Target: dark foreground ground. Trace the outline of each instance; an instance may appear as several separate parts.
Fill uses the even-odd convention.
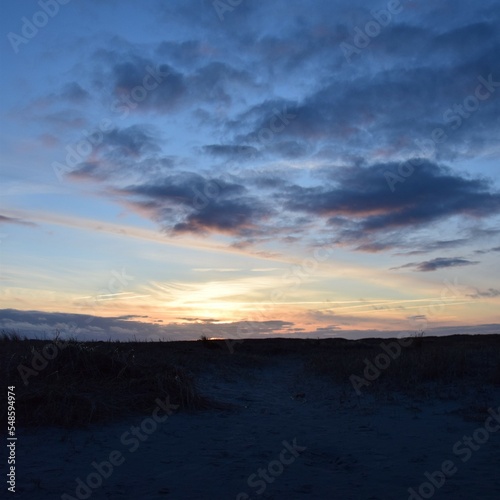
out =
[[[254,339],[235,343],[223,341],[144,343],[89,343],[22,340],[5,336],[0,344],[3,387],[15,385],[16,427],[16,494],[11,498],[34,499],[84,498],[101,499],[247,499],[251,498],[384,499],[422,498],[485,499],[500,498],[500,431],[500,335],[394,339],[348,340]],[[2,420],[5,424],[7,404],[2,405]]]

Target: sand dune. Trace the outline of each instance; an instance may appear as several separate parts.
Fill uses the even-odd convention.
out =
[[[291,498],[384,500],[408,498],[493,499],[499,498],[500,431],[500,389],[492,383],[479,387],[470,381],[460,385],[458,396],[453,384],[443,385],[428,394],[374,389],[358,395],[350,384],[333,383],[330,377],[315,374],[304,361],[304,349],[289,349],[282,343],[266,356],[255,342],[246,346],[256,356],[251,364],[243,351],[231,355],[221,349],[203,349],[199,343],[185,343],[183,354],[198,357],[198,367],[194,372],[198,391],[219,404],[213,409],[186,411],[179,407],[153,404],[151,411],[135,414],[103,424],[92,424],[82,429],[66,429],[58,427],[26,427],[19,431],[17,497],[23,499],[87,498],[98,499],[287,499]]]

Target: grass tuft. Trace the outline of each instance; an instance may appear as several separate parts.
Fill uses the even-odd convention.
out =
[[[400,355],[391,360],[387,369],[381,369],[379,377],[370,383],[366,390],[374,389],[381,391],[397,390],[410,394],[429,394],[429,391],[437,390],[446,386],[473,384],[477,386],[500,384],[500,335],[491,335],[436,337],[425,337],[421,332],[410,338],[412,342],[408,347],[401,347]],[[328,347],[326,343],[322,350],[310,356],[306,364],[309,370],[328,377],[336,382],[350,384],[351,375],[363,377],[368,362],[374,363],[377,356],[385,352],[380,345],[398,341],[395,339],[371,339],[360,341],[352,341],[338,348]]]
[[[0,332],[0,343],[9,342],[17,342],[22,340],[22,338],[19,334],[19,333],[13,330],[8,330],[2,329]]]
[[[280,338],[248,339],[239,342],[237,350],[230,350],[223,340],[210,340],[205,337],[196,342],[185,341],[167,342],[104,342],[55,341],[21,339],[15,332],[1,332],[0,379],[3,386],[16,385],[17,422],[22,425],[54,425],[71,427],[120,418],[128,414],[151,412],[156,405],[156,398],[165,399],[185,410],[220,408],[224,406],[203,396],[198,390],[194,378],[205,374],[235,380],[250,369],[276,365],[286,359],[300,367],[304,366],[307,373],[328,378],[334,384],[341,384],[345,393],[355,390],[350,379],[352,375],[363,377],[367,363],[374,363],[378,355],[386,353],[382,345],[397,344],[399,339],[366,339],[354,341],[336,338],[322,339],[300,339]],[[462,394],[464,389],[500,386],[500,335],[459,335],[444,337],[424,337],[420,333],[406,339],[398,354],[392,357],[389,364],[363,391],[390,396],[396,391],[419,397],[451,397],[446,394]],[[23,384],[21,373],[31,370],[27,385]],[[6,405],[0,411],[0,419],[6,420]]]
[[[6,375],[9,383],[16,386],[16,413],[19,425],[52,425],[70,427],[87,425],[95,422],[109,420],[132,413],[153,411],[157,397],[163,400],[168,396],[171,403],[179,405],[180,409],[191,410],[209,408],[212,403],[198,393],[192,376],[185,370],[171,363],[157,359],[141,362],[135,355],[136,348],[122,343],[91,343],[79,342],[59,343],[57,351],[46,351],[51,359],[41,357],[48,342],[28,340],[10,341],[15,348],[10,353],[2,352],[3,357],[8,359]],[[27,377],[28,385],[24,384],[20,374],[20,366],[37,373]],[[3,413],[0,418],[7,417]]]

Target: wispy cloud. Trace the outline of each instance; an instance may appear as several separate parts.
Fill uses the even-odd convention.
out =
[[[418,262],[409,263],[401,266],[391,268],[391,270],[398,269],[412,268],[416,271],[421,272],[429,272],[444,268],[464,266],[479,264],[479,261],[471,261],[467,259],[459,257],[455,257],[451,258],[436,258],[428,261]]]
[[[0,224],[12,224],[26,226],[35,227],[36,225],[35,223],[20,218],[12,217],[5,216],[0,214]]]
[[[104,315],[147,315],[148,321],[183,322],[182,317],[233,323],[266,312],[266,320],[283,323],[264,326],[266,334],[316,331],[322,335],[334,335],[338,328],[395,328],[395,324],[421,315],[417,307],[431,305],[441,275],[454,273],[480,298],[435,320],[467,322],[482,315],[492,321],[497,288],[491,277],[499,255],[500,188],[497,179],[500,119],[500,29],[500,5],[497,0],[441,2],[408,2],[368,45],[347,61],[342,46],[375,18],[365,0],[241,2],[228,11],[222,24],[211,0],[185,0],[181,2],[91,2],[65,9],[68,23],[52,23],[48,32],[10,60],[0,111],[9,129],[3,140],[6,188],[0,222],[3,226],[2,257],[7,262],[2,295],[12,307],[55,310],[57,303],[75,312],[75,296],[92,296],[105,281],[110,261],[128,262],[138,280],[126,294],[100,293]],[[18,2],[19,15],[4,20],[17,32],[24,7]],[[275,290],[284,294],[279,305],[270,298]],[[66,40],[54,51],[51,40]]]
[[[500,290],[495,288],[489,288],[488,290],[482,291],[478,290],[473,294],[469,294],[470,297],[477,298],[493,298],[500,297]]]

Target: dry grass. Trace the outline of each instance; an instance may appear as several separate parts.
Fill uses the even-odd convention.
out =
[[[15,342],[22,340],[22,337],[15,331],[8,330],[2,329],[0,332],[0,343]]]
[[[168,395],[171,403],[176,404],[182,409],[192,410],[211,407],[211,402],[197,392],[193,377],[183,369],[160,359],[139,360],[135,355],[137,348],[135,344],[121,343],[89,343],[69,342],[63,349],[59,349],[56,358],[47,361],[46,366],[27,378],[28,384],[24,384],[19,371],[20,365],[32,370],[35,352],[41,353],[48,342],[36,340],[5,341],[2,355],[3,375],[10,385],[16,385],[16,412],[19,425],[56,425],[72,427],[108,420],[128,414],[152,411],[156,405],[155,400],[159,397],[163,402]]]
[[[430,394],[445,386],[454,385],[482,386],[487,385],[500,385],[500,335],[429,337],[418,335],[413,338],[410,346],[401,348],[401,354],[391,361],[388,367],[380,371],[380,375],[366,390],[386,391],[391,390],[401,391],[410,394]],[[350,384],[349,379],[353,374],[362,378],[367,360],[373,363],[377,355],[386,352],[381,348],[380,343],[398,342],[396,338],[383,340],[374,340],[349,342],[341,347],[332,345],[324,344],[322,351],[315,354],[308,359],[307,366],[312,372],[327,376],[336,382]]]
[[[155,407],[155,399],[169,396],[171,402],[186,410],[217,408],[217,403],[199,393],[194,382],[197,376],[210,372],[222,377],[240,377],[249,372],[245,369],[271,365],[283,359],[293,359],[297,366],[305,368],[305,375],[327,377],[334,384],[342,384],[351,392],[350,375],[364,376],[365,360],[373,361],[382,352],[381,343],[396,342],[396,339],[369,339],[354,341],[339,339],[250,339],[232,345],[231,351],[225,341],[204,339],[196,342],[79,342],[75,340],[62,343],[65,347],[24,385],[19,373],[19,365],[31,367],[35,354],[43,351],[49,341],[21,339],[15,332],[4,332],[0,337],[0,359],[2,386],[15,385],[18,423],[22,425],[51,425],[74,426],[118,418],[130,413],[147,413]],[[447,337],[415,337],[409,347],[402,347],[401,352],[369,387],[362,389],[382,394],[401,391],[411,395],[440,396],[442,389],[461,384],[469,388],[500,385],[500,335],[464,335]],[[0,412],[0,418],[5,419],[5,406]]]

